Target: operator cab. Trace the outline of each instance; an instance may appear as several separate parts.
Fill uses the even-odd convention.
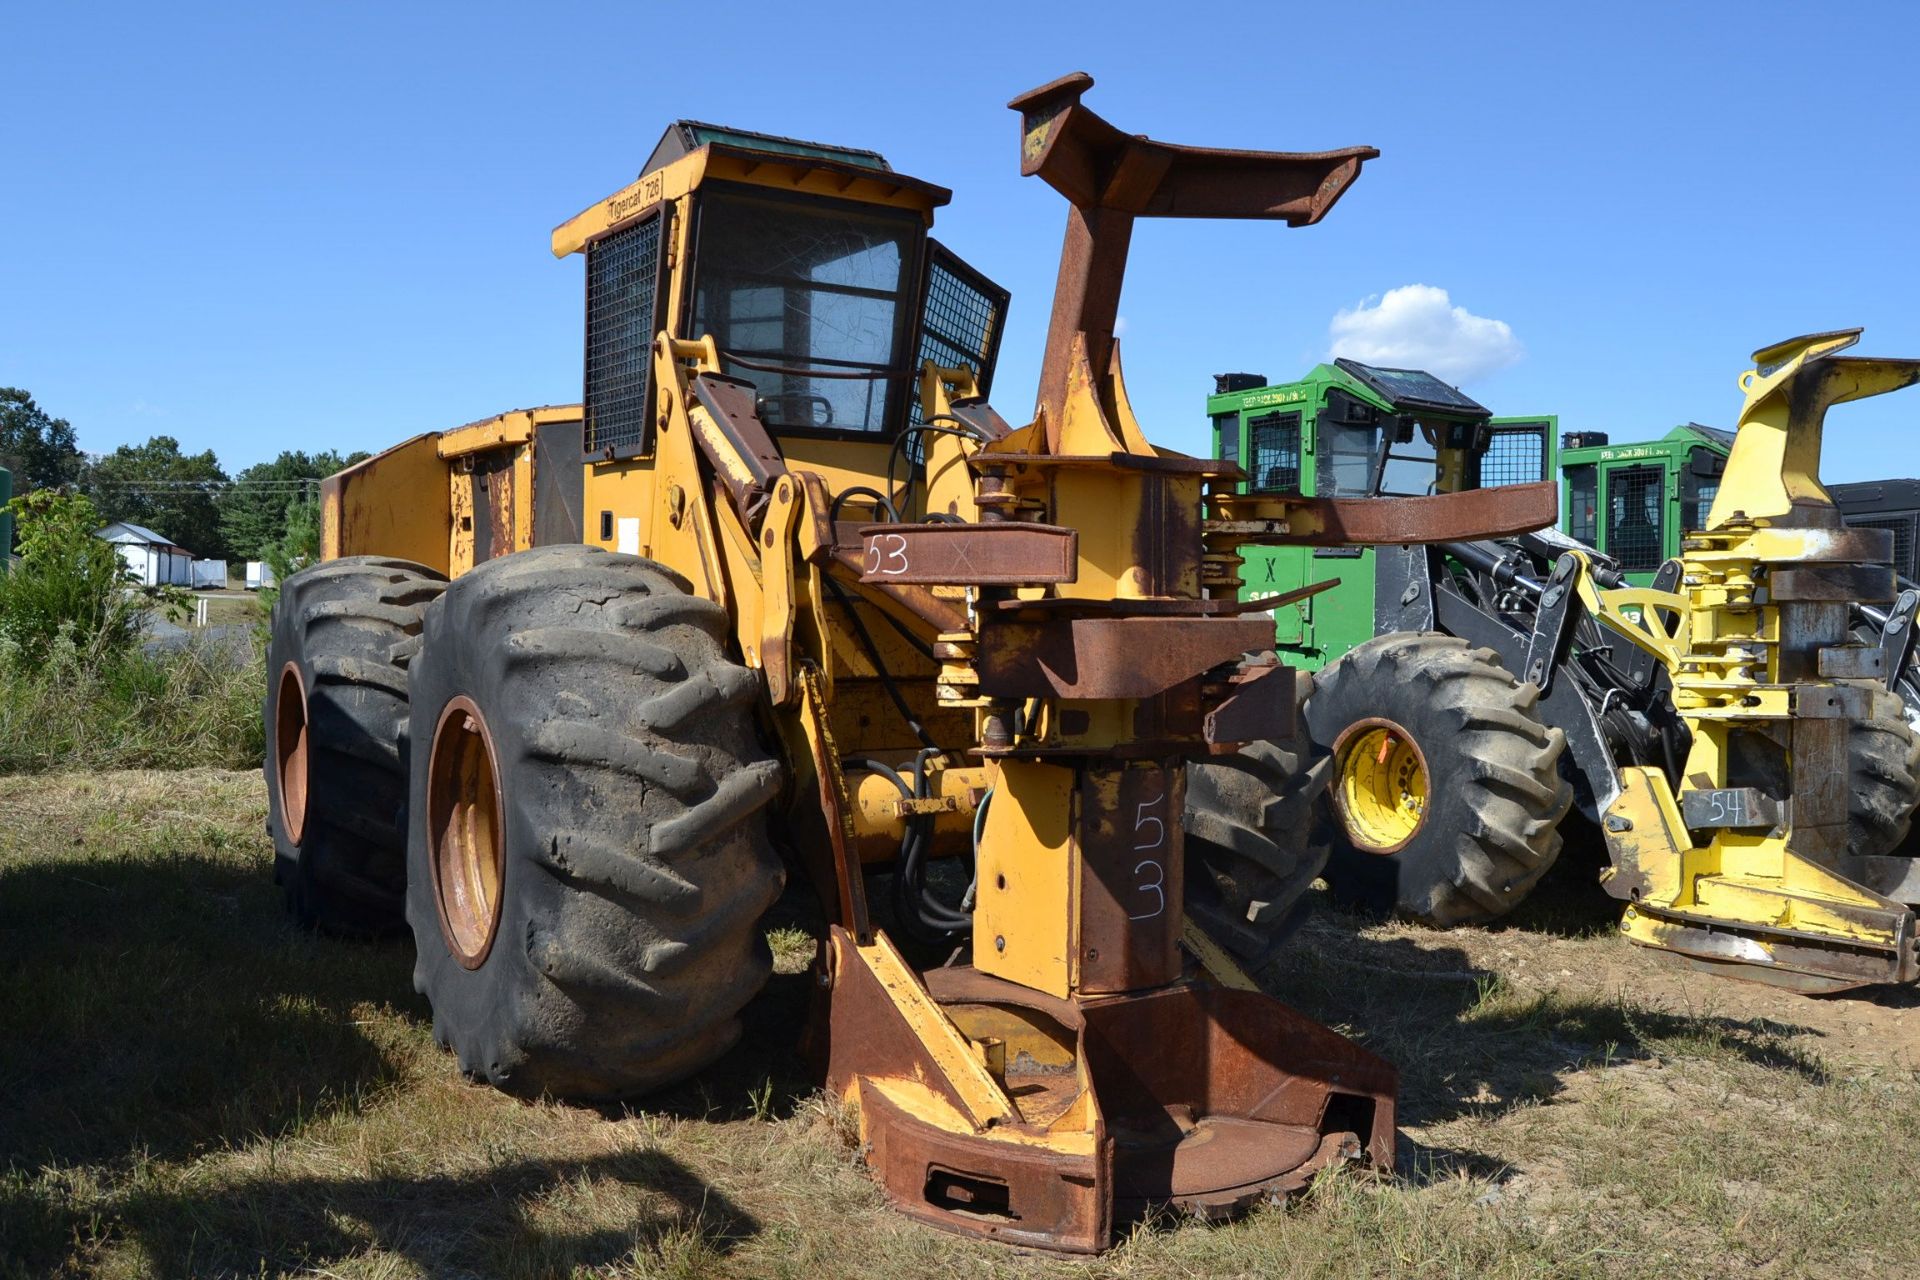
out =
[[[1340,387],[1330,387],[1321,420],[1321,470],[1330,482],[1320,487],[1322,497],[1419,496],[1475,485],[1450,482],[1439,467],[1442,450],[1478,457],[1492,412],[1425,371],[1371,366],[1340,357],[1333,364],[1376,395],[1373,404]]]
[[[1316,368],[1302,381],[1270,388],[1256,375],[1220,374],[1220,389],[1208,406],[1216,428],[1215,455],[1241,462],[1249,478],[1245,490],[1333,498],[1417,496],[1548,480],[1552,424],[1542,419],[1495,419],[1489,410],[1426,371],[1373,366],[1344,357]]]
[[[689,121],[669,125],[636,181],[563,224],[552,235],[555,256],[583,251],[587,259],[586,446],[588,456],[603,461],[650,455],[655,418],[651,343],[662,329],[678,339],[714,338],[728,376],[751,386],[758,418],[772,435],[886,443],[919,418],[918,374],[923,361],[973,369],[981,393],[989,388],[1009,295],[929,236],[934,210],[951,198],[946,189],[897,173],[881,154]]]

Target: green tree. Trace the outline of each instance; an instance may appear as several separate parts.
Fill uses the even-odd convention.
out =
[[[67,420],[54,418],[43,410],[23,388],[0,387],[0,465],[13,473],[15,489],[23,494],[33,489],[54,487],[74,481],[79,476],[84,460],[76,444],[74,430]]]
[[[278,597],[279,584],[292,574],[319,561],[321,549],[321,507],[315,499],[303,497],[288,504],[283,513],[283,532],[279,539],[262,547],[261,557],[275,576],[275,585],[260,592],[263,606],[270,616]]]
[[[138,633],[139,600],[129,588],[131,576],[114,546],[92,536],[103,520],[86,497],[42,488],[8,504],[17,519],[19,562],[0,579],[0,659],[35,667],[44,662],[63,631],[81,648],[97,653],[119,653],[131,647]]]
[[[105,524],[122,520],[148,527],[200,557],[220,557],[227,551],[220,527],[216,496],[229,479],[211,449],[197,454],[183,454],[177,438],[157,435],[142,445],[124,445],[92,462],[81,479],[81,487],[94,502]]]
[[[301,499],[310,499],[317,491],[317,481],[367,457],[363,452],[344,457],[331,450],[310,455],[299,451],[284,451],[274,460],[245,468],[221,495],[217,504],[223,538],[230,554],[245,559],[268,559],[268,549],[283,540],[287,534],[289,508]]]

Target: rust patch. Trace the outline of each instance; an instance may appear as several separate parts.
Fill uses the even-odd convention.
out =
[[[1276,219],[1296,227],[1319,221],[1358,177],[1362,163],[1380,153],[1366,146],[1316,153],[1257,152],[1167,144],[1122,131],[1079,102],[1093,78],[1077,73],[1022,94],[1008,104],[1022,115],[1022,173],[1043,178],[1071,202],[1042,368],[1039,400],[1044,409],[1050,441],[1056,444],[1065,401],[1070,354],[1076,337],[1084,333],[1088,361],[1095,370],[1107,368],[1134,218],[1141,216]]]
[[[1210,747],[1228,748],[1259,740],[1284,740],[1295,732],[1296,705],[1294,669],[1277,663],[1260,665],[1246,664],[1235,674],[1224,697],[1203,718],[1203,738]]]
[[[1385,1170],[1393,1167],[1397,1070],[1382,1059],[1263,993],[1182,982],[1148,993],[1084,1001],[1087,1062],[1116,1143],[1115,1180],[1123,1211],[1166,1202],[1211,1215],[1240,1208],[1264,1192],[1298,1189],[1340,1152],[1342,1135],[1352,1137],[1352,1153]],[[1179,1150],[1201,1135],[1249,1123],[1265,1134],[1265,1146],[1236,1135],[1220,1150],[1235,1152],[1231,1160],[1195,1162]]]
[[[1553,481],[1427,496],[1342,499],[1295,498],[1263,494],[1213,494],[1209,500],[1217,518],[1206,521],[1205,532],[1234,542],[1326,546],[1355,545],[1400,545],[1496,538],[1534,531],[1554,524],[1558,515],[1558,485]]]
[[[977,661],[982,695],[992,697],[1054,696],[1076,699],[1136,699],[1153,697],[1254,650],[1272,647],[1271,622],[1262,618],[1121,617],[1070,618],[1035,622],[994,620],[981,628]]]
[[[1090,994],[1140,990],[1174,982],[1181,974],[1179,939],[1184,914],[1183,830],[1179,819],[1184,807],[1184,769],[1157,764],[1140,767],[1092,766],[1080,778],[1080,857],[1079,990]]]
[[[1078,577],[1078,532],[1070,528],[1027,522],[1003,521],[989,523],[881,524],[860,528],[862,584],[887,583],[927,585],[1018,586],[1073,583]]]
[[[475,563],[510,554],[516,549],[515,449],[489,451],[475,460],[474,483],[477,490],[475,510],[484,510],[485,537],[475,539]]]

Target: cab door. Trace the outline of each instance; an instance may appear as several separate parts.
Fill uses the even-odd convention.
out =
[[[1296,494],[1303,492],[1303,414],[1297,410],[1263,410],[1244,415],[1245,446],[1243,467],[1249,476],[1248,491]],[[1249,550],[1245,572],[1247,599],[1286,593],[1316,580],[1309,547],[1277,546]],[[1286,649],[1314,649],[1311,599],[1275,608],[1276,644]]]

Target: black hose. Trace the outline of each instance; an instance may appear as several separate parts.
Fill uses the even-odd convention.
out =
[[[970,917],[935,898],[925,881],[927,855],[930,849],[933,820],[932,815],[917,815],[909,821],[908,840],[903,842],[902,865],[898,885],[904,885],[904,901],[912,918],[931,932],[945,938],[970,926]],[[930,799],[927,759],[939,752],[924,750],[916,755],[913,777],[915,799]]]
[[[971,928],[970,913],[937,900],[925,883],[925,861],[931,842],[932,815],[908,815],[904,822],[900,851],[893,875],[892,894],[896,917],[908,933],[928,945],[946,942]],[[873,758],[851,757],[842,762],[847,766],[868,770],[893,783],[905,799],[929,798],[926,761],[939,751],[927,748],[916,755],[911,785],[895,768]]]
[[[910,424],[895,436],[890,449],[885,472],[886,491],[891,500],[897,497],[894,476],[895,467],[903,447],[911,437],[923,433],[947,434],[960,436],[984,445],[986,440],[982,433],[953,416],[943,414],[934,416],[923,423]],[[958,426],[941,425],[948,422],[961,423]],[[909,488],[912,481],[909,473]]]
[[[835,495],[830,504],[829,513],[830,524],[838,521],[842,504],[851,498],[864,497],[872,499],[885,514],[887,522],[898,523],[900,519],[898,512],[891,500],[877,490],[866,486],[852,486]]]

